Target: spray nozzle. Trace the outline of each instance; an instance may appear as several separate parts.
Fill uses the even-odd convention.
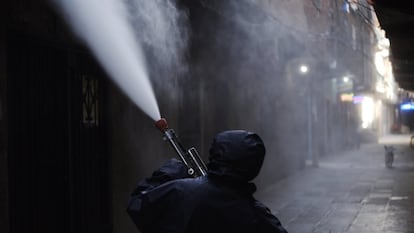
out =
[[[165,132],[166,130],[167,128],[168,130],[168,124],[165,118],[161,118],[161,119],[155,122],[156,129],[157,127],[160,131]]]

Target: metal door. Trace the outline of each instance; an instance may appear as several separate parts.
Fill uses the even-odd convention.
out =
[[[47,233],[64,232],[111,232],[108,162],[103,112],[104,100],[102,74],[87,52],[79,52],[60,45],[55,45],[24,36],[13,35],[8,39],[7,63],[8,77],[7,83],[9,156],[9,199],[10,231],[14,233],[37,232]]]

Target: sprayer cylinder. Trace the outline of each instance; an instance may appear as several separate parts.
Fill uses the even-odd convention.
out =
[[[155,122],[155,126],[164,134],[164,139],[169,141],[171,145],[177,153],[183,163],[187,166],[188,170],[188,174],[195,177],[196,176],[207,175],[207,167],[201,159],[198,153],[195,148],[193,148],[186,150],[181,144],[173,129],[168,128],[168,124],[165,118],[161,118],[161,119]]]

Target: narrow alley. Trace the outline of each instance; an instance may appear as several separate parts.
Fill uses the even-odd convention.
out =
[[[321,159],[318,169],[310,166],[302,172],[287,178],[270,187],[259,191],[256,197],[266,203],[290,233],[410,233],[414,232],[414,150],[409,147],[407,136],[390,137],[380,140],[378,144],[363,144],[360,149]],[[384,161],[384,144],[392,145],[396,148],[393,168],[386,168]]]

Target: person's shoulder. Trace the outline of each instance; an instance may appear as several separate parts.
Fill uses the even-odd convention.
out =
[[[186,178],[176,179],[168,182],[164,184],[164,186],[171,187],[181,188],[190,189],[197,188],[206,184],[207,182],[206,177],[202,176],[201,177],[191,178]]]
[[[162,198],[170,198],[187,197],[191,194],[196,194],[194,193],[199,192],[200,188],[203,184],[205,182],[203,178],[200,177],[196,178],[182,178],[169,181],[162,184],[152,189],[141,192],[142,195],[146,196],[146,198],[152,200],[156,200]]]
[[[206,184],[207,180],[206,177],[202,176],[198,177],[192,178],[185,178],[179,179],[172,181],[175,185],[186,187],[197,187]]]
[[[194,178],[183,178],[170,181],[164,184],[159,188],[165,192],[180,196],[181,196],[186,199],[190,196],[194,198],[202,196],[207,192],[208,188],[207,180],[206,177],[198,177]]]

